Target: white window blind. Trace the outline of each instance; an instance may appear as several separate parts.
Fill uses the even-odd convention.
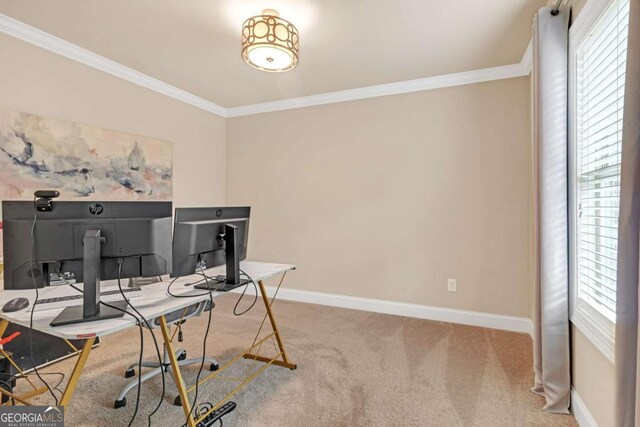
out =
[[[616,298],[617,242],[623,106],[629,11],[629,0],[615,0],[576,50],[576,108],[575,195],[576,199],[575,240],[576,254],[575,260],[577,303],[603,316],[612,326],[615,322]]]

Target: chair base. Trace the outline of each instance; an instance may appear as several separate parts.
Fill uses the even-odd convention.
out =
[[[114,403],[114,408],[120,408],[126,406],[126,395],[129,391],[138,386],[138,382],[142,383],[161,374],[162,371],[166,372],[175,381],[171,368],[169,357],[165,347],[162,364],[157,361],[142,361],[142,367],[152,369],[142,374],[139,379],[135,379],[129,382],[121,391]],[[175,356],[178,361],[178,367],[199,364],[203,363],[203,358],[198,358],[186,359],[186,351],[182,349],[175,351]],[[218,361],[213,358],[205,357],[204,362],[209,364],[209,370],[216,371],[219,367]],[[139,365],[136,363],[130,365],[125,372],[125,378],[130,378],[136,375],[135,367]],[[179,397],[174,401],[174,405],[181,405]]]

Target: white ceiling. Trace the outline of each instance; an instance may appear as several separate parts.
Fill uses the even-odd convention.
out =
[[[227,108],[264,102],[518,63],[529,42],[533,15],[546,0],[260,0],[3,0],[0,4],[0,13],[4,14]],[[276,74],[260,72],[244,64],[240,56],[240,27],[245,18],[261,12],[265,8],[274,8],[298,27],[301,36],[300,65],[292,72]]]

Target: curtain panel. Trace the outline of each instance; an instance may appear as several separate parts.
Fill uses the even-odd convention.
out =
[[[640,362],[640,354],[638,350],[639,337],[638,312],[639,263],[640,215],[640,0],[630,0],[630,7],[623,120],[619,222],[618,237],[617,294],[616,328],[615,343],[616,405],[615,413],[617,426],[630,427],[640,425],[640,378],[638,374],[638,366]]]
[[[569,10],[562,10],[556,15],[551,14],[551,8],[546,7],[539,10],[534,19],[533,30],[533,48],[534,56],[532,78],[533,83],[534,157],[534,205],[535,261],[534,270],[534,359],[535,385],[532,390],[546,399],[545,411],[568,414],[570,402],[569,278],[568,267],[568,200],[567,142],[568,36]]]

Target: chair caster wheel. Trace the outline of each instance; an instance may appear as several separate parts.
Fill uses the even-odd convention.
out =
[[[116,409],[126,406],[126,397],[120,400],[115,400],[114,407]]]
[[[219,368],[219,364],[217,363],[211,363],[210,367],[210,371],[217,371]]]
[[[185,360],[187,358],[187,354],[186,351],[183,351],[177,358],[178,361]]]
[[[176,396],[176,398],[174,400],[174,406],[182,406],[181,400],[180,396]]]
[[[124,373],[125,378],[130,378],[135,376],[135,370],[133,368],[125,371],[125,375]]]

